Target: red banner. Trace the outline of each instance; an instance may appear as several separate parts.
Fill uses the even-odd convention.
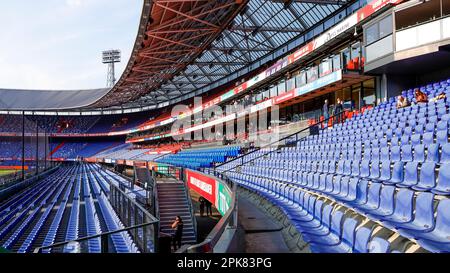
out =
[[[192,189],[208,200],[213,204],[216,204],[215,195],[216,197],[216,180],[210,177],[197,172],[196,172],[186,169],[186,175],[188,186],[188,187]]]
[[[22,166],[0,166],[0,170],[21,170],[22,168]],[[24,168],[26,170],[28,170],[28,166],[25,165]]]
[[[292,90],[284,93],[274,98],[274,104],[278,104],[286,101],[291,99],[295,97],[295,89]]]

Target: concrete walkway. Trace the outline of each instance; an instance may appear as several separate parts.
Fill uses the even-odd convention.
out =
[[[285,242],[281,233],[282,227],[281,225],[275,222],[259,208],[245,198],[238,195],[238,220],[239,226],[244,232],[243,236],[245,241],[243,248],[245,253],[289,253],[290,251]]]

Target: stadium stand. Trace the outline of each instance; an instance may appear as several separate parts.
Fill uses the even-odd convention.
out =
[[[53,158],[57,158],[72,159],[90,157],[100,152],[116,146],[121,144],[118,142],[103,141],[105,142],[63,142],[61,146],[55,151],[55,148],[61,144],[55,144],[57,143],[52,144],[52,151],[54,151],[52,155]]]
[[[394,251],[386,240],[371,236],[371,230],[363,227],[358,228],[360,222],[346,215],[336,205],[324,203],[322,196],[341,203],[345,206],[371,219],[409,239],[416,240],[419,245],[431,252],[450,252],[449,232],[450,228],[448,213],[450,201],[446,196],[450,194],[448,160],[449,145],[448,140],[449,107],[450,100],[446,99],[415,104],[409,107],[396,109],[395,99],[391,98],[386,102],[331,129],[325,129],[298,142],[295,147],[284,147],[277,149],[257,151],[244,157],[245,164],[240,166],[233,162],[220,166],[218,170],[227,174],[236,182],[263,195],[282,208],[294,223],[314,252],[387,252]],[[443,92],[450,96],[450,79],[421,87],[419,88],[431,98]],[[414,102],[412,95],[413,89],[401,92]]]
[[[239,155],[241,151],[241,146],[228,146],[226,147],[217,148],[209,149],[197,149],[183,150],[175,154],[170,154],[160,158],[155,161],[159,162],[169,164],[177,166],[190,168],[195,169],[206,168],[213,167],[217,163],[223,163],[230,159]]]
[[[56,172],[0,203],[0,244],[5,248],[18,252],[30,252],[37,247],[49,245],[60,241],[71,240],[85,236],[98,234],[102,232],[117,230],[123,226],[107,199],[105,194],[108,187],[107,180],[98,178],[105,175],[88,164],[78,164],[59,168]],[[138,252],[130,236],[122,233],[111,236],[111,252]],[[100,245],[99,240],[90,240],[86,249],[82,249],[83,252],[100,252]],[[60,249],[45,250],[45,251],[66,252],[73,251],[68,247]]]

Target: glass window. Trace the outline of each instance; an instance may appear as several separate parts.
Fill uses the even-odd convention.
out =
[[[334,71],[338,70],[342,68],[341,64],[341,60],[340,55],[335,55],[333,58],[333,71]]]
[[[361,84],[357,84],[352,86],[351,102],[350,104],[351,109],[360,109],[360,100]]]
[[[353,44],[351,48],[352,52],[351,50],[351,58],[354,59],[360,57],[360,44],[358,43],[354,44]]]
[[[343,66],[344,64],[345,68],[348,68],[348,65],[352,63],[351,62],[350,50],[347,48],[342,51],[342,58]]]
[[[319,67],[315,66],[310,68],[307,70],[307,81],[308,83],[314,81],[318,78],[318,68]]]
[[[378,36],[379,33],[378,28],[378,23],[376,23],[370,26],[365,30],[366,40],[366,45],[368,45],[378,40],[379,37]]]
[[[379,37],[380,39],[393,33],[392,24],[392,15],[390,15],[386,17],[379,21]]]
[[[347,87],[343,89],[343,93],[341,98],[343,101],[344,102],[351,102],[351,88],[349,87]]]
[[[442,12],[443,16],[450,15],[450,1],[442,0]]]
[[[363,89],[362,94],[363,98],[362,103],[363,105],[361,106],[370,105],[375,105],[376,96],[375,95],[375,79],[370,79],[372,80],[367,80],[363,82]]]
[[[319,73],[320,77],[321,77],[330,73],[331,73],[332,69],[332,59],[331,58],[323,60],[319,66]]]
[[[275,85],[274,88],[273,86],[270,90],[270,96],[273,97],[278,95],[277,89]]]
[[[428,1],[418,4],[414,6],[397,12],[395,16],[396,24],[396,29],[398,30],[409,27],[425,23],[441,17],[440,0],[428,0]],[[448,2],[448,0],[444,0],[443,3]]]
[[[290,78],[292,79],[287,80],[286,85],[286,90],[289,91],[295,88],[296,87],[295,84],[295,78]]]
[[[278,85],[278,94],[281,94],[285,92],[286,90],[286,84],[287,83],[283,82],[279,84]]]

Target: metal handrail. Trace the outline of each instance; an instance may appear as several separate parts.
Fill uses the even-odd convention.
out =
[[[181,180],[183,183],[185,187],[185,195],[187,199],[188,203],[189,209],[191,212],[191,218],[193,225],[194,233],[197,234],[197,222],[195,216],[195,211],[192,205],[191,197],[187,183],[184,179],[180,179],[176,177],[169,172],[165,173],[161,172],[157,172],[160,174],[167,177],[176,179],[177,180]],[[185,172],[184,171],[184,168],[182,168],[174,166],[167,166],[169,167],[167,168],[172,167],[176,169],[181,173]],[[155,198],[156,198],[157,201],[157,195]]]
[[[155,224],[159,222],[159,220],[155,220],[153,221],[128,227],[112,231],[102,233],[94,235],[84,237],[73,240],[70,240],[53,244],[51,245],[38,247],[32,252],[36,253],[40,253],[41,250],[44,249],[52,248],[61,246],[66,245],[73,242],[80,242],[89,240],[100,237],[103,241],[107,236],[118,233],[128,231],[134,229],[143,227]]]
[[[295,135],[297,139],[293,142],[297,142],[307,137],[307,136],[304,137],[300,139],[298,139],[297,135],[325,122],[327,122],[331,119],[338,116],[342,116],[345,112],[345,110],[341,112],[321,121],[317,122],[316,123],[305,128],[295,133],[291,134],[271,143],[267,144],[262,147],[258,147],[253,150],[252,151],[237,157],[229,161],[223,163],[216,166],[214,166],[214,173],[219,172],[215,170],[219,167],[237,160],[241,159],[242,161],[240,164],[233,167],[222,172],[224,173],[235,169],[240,166],[244,165],[243,158],[247,156],[265,148],[270,147],[274,145]],[[268,152],[264,154],[254,158],[244,163],[246,163],[251,162],[258,158],[260,158],[274,152],[279,150],[282,147],[278,146],[277,149],[269,151]]]
[[[232,185],[232,202],[229,209],[226,213],[219,221],[212,230],[207,236],[203,242],[193,245],[187,248],[185,252],[191,253],[206,252],[210,252],[214,247],[219,240],[223,233],[226,227],[230,225],[235,228],[237,227],[237,200],[236,196],[237,188],[237,184],[226,178]],[[230,183],[223,181],[227,184]]]
[[[197,221],[195,215],[195,210],[192,204],[192,199],[187,182],[186,180],[182,179],[182,180],[184,184],[186,197],[187,199],[189,208],[191,212],[191,220],[193,224],[194,233],[196,234],[196,239],[197,237]],[[184,172],[184,168],[180,168],[180,172]]]

